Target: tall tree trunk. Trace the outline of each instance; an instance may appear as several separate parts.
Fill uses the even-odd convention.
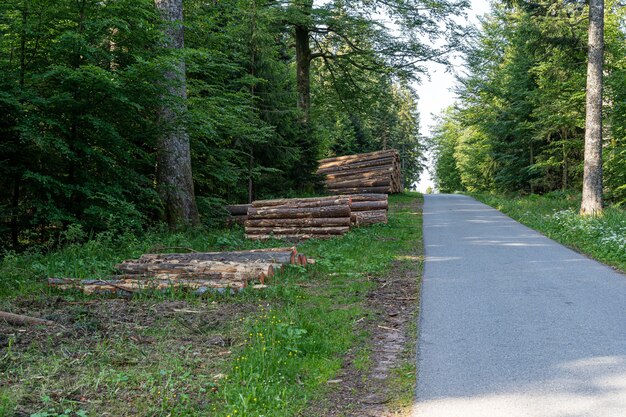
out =
[[[603,60],[604,44],[604,0],[589,0],[589,7],[588,69],[587,74],[586,103],[585,146],[584,155],[584,172],[582,201],[580,215],[600,215],[602,210],[602,107]]]
[[[159,121],[164,126],[163,134],[159,139],[157,147],[157,178],[159,186],[159,192],[165,207],[166,220],[170,228],[177,228],[182,226],[199,224],[199,217],[195,199],[191,163],[189,136],[179,115],[186,113],[186,87],[185,64],[182,58],[176,67],[164,74],[165,83],[169,96],[180,100],[174,103],[170,103],[163,105],[159,112]],[[183,7],[182,0],[154,0],[164,22],[165,46],[172,49],[180,49],[184,48],[183,15]]]
[[[297,25],[295,29],[296,62],[297,70],[298,108],[303,112],[303,124],[308,125],[310,117],[311,97],[310,84],[311,51],[310,47],[309,28],[305,26]]]

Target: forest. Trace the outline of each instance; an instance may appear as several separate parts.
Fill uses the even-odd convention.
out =
[[[202,224],[209,227],[219,221],[224,203],[245,203],[258,198],[312,195],[321,191],[321,182],[315,173],[318,158],[393,148],[401,153],[405,184],[413,184],[423,169],[416,94],[411,84],[422,75],[424,61],[444,61],[459,42],[462,29],[453,17],[462,12],[465,1],[437,0],[424,9],[421,2],[387,1],[334,1],[318,4],[310,0],[279,1],[269,0],[178,1],[126,0],[6,0],[0,7],[0,249],[19,250],[29,246],[54,243],[62,232],[75,225],[90,235],[101,231],[134,233],[165,222],[173,228]],[[181,188],[189,201],[181,206]],[[384,20],[395,23],[393,30],[380,22]],[[441,40],[435,48],[425,39]]]
[[[557,192],[580,194],[583,184],[589,8],[584,2],[521,2],[494,2],[491,12],[482,18],[480,26],[466,44],[465,64],[457,79],[457,102],[440,115],[430,145],[435,157],[434,175],[439,188],[443,192],[459,191],[519,194],[539,194]],[[607,204],[626,205],[626,49],[625,9],[619,2],[609,1],[605,3],[604,22],[604,55],[602,113],[602,144],[603,192]]]

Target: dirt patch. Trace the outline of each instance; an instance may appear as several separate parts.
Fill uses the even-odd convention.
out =
[[[312,405],[303,416],[346,416],[373,417],[410,416],[411,411],[415,374],[412,367],[415,363],[416,326],[419,300],[419,277],[421,273],[421,244],[414,252],[398,259],[384,278],[371,278],[378,285],[368,294],[367,308],[374,313],[357,321],[358,330],[367,331],[370,337],[368,346],[356,348],[347,355],[342,370],[334,380],[329,381],[329,388],[325,401]],[[359,363],[364,348],[369,351],[369,366],[364,367]],[[404,382],[411,378],[410,387],[397,382],[399,372],[404,372]],[[410,205],[410,209],[421,213],[421,207],[416,203]],[[412,392],[398,392],[398,390],[409,390]],[[401,399],[410,399],[408,404]],[[409,208],[404,204],[403,209]],[[405,367],[409,367],[408,374]]]
[[[156,302],[119,299],[101,299],[79,302],[66,301],[61,297],[48,297],[44,298],[18,298],[14,302],[10,312],[52,320],[60,325],[54,327],[38,326],[24,327],[12,325],[0,320],[0,351],[8,346],[10,340],[13,349],[26,348],[34,343],[45,341],[47,346],[52,347],[61,345],[68,341],[74,342],[78,339],[87,344],[92,339],[96,341],[104,337],[115,337],[128,336],[151,327],[172,324],[181,326],[189,330],[186,336],[205,333],[209,330],[222,327],[226,322],[244,316],[257,308],[253,304],[231,303],[219,303],[198,304],[181,300]],[[137,334],[136,339],[140,342],[150,339]]]
[[[163,381],[176,376],[175,366],[167,363],[184,363],[188,372],[178,379],[177,393],[200,405],[208,400],[189,386],[188,381],[194,379],[205,380],[220,371],[221,362],[229,357],[231,348],[242,342],[240,332],[232,331],[234,325],[242,318],[255,314],[258,308],[257,304],[225,301],[145,300],[103,299],[75,302],[58,297],[13,299],[7,306],[13,312],[55,321],[60,326],[13,326],[0,320],[0,391],[23,390],[15,411],[15,416],[29,416],[33,413],[49,408],[49,404],[68,404],[77,408],[107,410],[112,415],[140,415],[133,403],[163,401],[162,396],[141,387],[142,381],[134,385],[129,381],[134,375],[143,378],[151,364],[161,364],[168,373],[162,376]],[[119,383],[127,387],[113,394],[110,387],[97,386],[98,373],[107,378],[119,378]],[[39,396],[35,387],[53,385],[45,397]],[[161,390],[170,383],[152,380],[155,390]],[[97,376],[89,377],[94,371]]]

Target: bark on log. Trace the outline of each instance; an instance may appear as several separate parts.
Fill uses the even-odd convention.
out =
[[[336,235],[315,235],[313,234],[303,235],[251,235],[246,234],[246,238],[252,240],[267,240],[272,239],[297,241],[301,240],[312,239],[330,239],[338,236]]]
[[[346,194],[346,195],[350,194],[371,193],[392,193],[392,187],[388,186],[383,187],[364,187],[344,188],[332,189],[334,188],[329,188],[330,191],[335,194]]]
[[[353,203],[357,202],[370,201],[377,201],[384,200],[386,203],[388,200],[388,195],[386,194],[354,194],[350,196],[352,200]]]
[[[127,279],[129,280],[75,280],[75,282],[50,282],[50,285],[62,290],[75,289],[80,290],[87,294],[102,293],[118,293],[123,292],[132,294],[139,291],[152,290],[160,290],[176,288],[198,289],[203,287],[210,288],[229,288],[240,289],[247,286],[246,282],[240,280],[234,281],[216,280],[137,280]]]
[[[0,320],[5,321],[10,324],[23,325],[40,325],[53,326],[57,324],[55,322],[38,318],[23,315],[0,311]]]
[[[249,220],[245,222],[246,227],[285,227],[292,226],[296,227],[298,226],[302,227],[307,226],[312,227],[345,226],[349,226],[350,222],[349,217],[339,217],[335,218],[310,218],[288,219],[267,219]]]
[[[333,196],[329,197],[312,198],[300,199],[291,199],[269,200],[260,200],[252,203],[252,207],[257,208],[312,208],[332,206],[341,205],[345,205],[350,203],[349,197],[344,197]]]
[[[393,166],[394,161],[392,157],[383,157],[383,158],[360,162],[358,162],[348,165],[342,165],[334,166],[323,168],[319,168],[317,172],[319,174],[323,174],[341,172],[349,171],[355,169],[370,167]]]
[[[388,201],[360,201],[358,202],[352,202],[351,207],[352,212],[365,211],[383,210],[383,211],[388,209]]]
[[[359,179],[347,181],[331,181],[327,182],[327,187],[334,189],[362,187],[392,186],[392,182],[391,178],[386,178],[384,179]]]
[[[386,224],[388,220],[387,216],[387,212],[384,210],[376,210],[372,211],[363,211],[354,213],[355,217],[355,226],[362,226],[376,224],[381,223]]]
[[[249,208],[249,220],[266,219],[284,219],[307,218],[325,218],[346,217],[350,217],[350,208],[348,204],[342,205],[326,207],[312,208]]]
[[[233,216],[243,215],[247,215],[247,212],[248,208],[252,205],[248,204],[241,204],[239,205],[229,205],[225,206],[225,209]]]
[[[326,179],[330,181],[344,179],[353,177],[362,178],[368,178],[382,176],[388,176],[393,174],[394,168],[393,166],[373,166],[375,167],[370,167],[345,171],[339,171],[335,173],[330,173],[326,174]]]
[[[246,227],[246,234],[251,235],[270,235],[268,234],[287,235],[343,235],[349,231],[349,226],[339,226],[335,227]]]
[[[137,262],[142,263],[158,263],[176,261],[179,263],[189,262],[194,260],[199,261],[243,262],[260,261],[282,263],[290,263],[291,256],[294,251],[290,250],[289,251],[275,252],[238,253],[231,252],[211,253],[197,253],[181,254],[177,253],[171,254],[145,254],[141,256]]]
[[[246,276],[258,276],[261,272],[266,272],[272,264],[267,262],[252,262],[248,263],[232,262],[206,261],[193,261],[182,263],[177,263],[173,260],[169,262],[155,263],[144,263],[129,261],[124,262],[116,266],[117,270],[123,273],[131,274],[140,273],[158,273],[162,274],[171,273],[182,273],[205,274],[203,275],[228,273],[235,274],[242,274]]]
[[[386,157],[397,158],[399,154],[394,150],[387,150],[383,151],[378,151],[367,153],[358,154],[341,156],[328,158],[323,159],[319,161],[319,166],[324,168],[332,166],[343,165],[347,165],[352,163],[372,160],[379,159]]]

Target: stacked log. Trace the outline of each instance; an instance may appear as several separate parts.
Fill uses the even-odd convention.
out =
[[[361,154],[342,156],[324,159],[319,161],[318,174],[325,175],[327,188],[330,193],[343,195],[348,194],[375,193],[383,193],[388,194],[402,192],[400,164],[400,158],[397,150],[386,150]]]
[[[247,219],[247,214],[248,208],[252,206],[249,204],[241,204],[237,205],[230,205],[223,207],[228,211],[229,215],[227,219],[227,224],[229,225],[234,224],[238,224],[243,225]]]
[[[215,288],[241,289],[247,287],[251,281],[259,281],[263,285],[287,264],[306,266],[315,262],[296,252],[295,247],[289,247],[230,252],[146,254],[135,260],[127,260],[115,267],[120,274],[98,279],[49,278],[48,284],[59,289],[79,289],[86,293],[132,293],[145,290],[163,290],[169,288],[184,288],[193,290]]]
[[[343,235],[349,231],[351,223],[350,197],[344,196],[292,199],[262,200],[253,202],[248,211],[248,219],[245,223],[245,231],[247,239],[258,240],[263,240],[271,238],[296,240],[314,238],[322,239]]]
[[[381,223],[386,224],[388,219],[388,194],[358,194],[356,195],[351,195],[351,222],[353,226],[363,226]]]

